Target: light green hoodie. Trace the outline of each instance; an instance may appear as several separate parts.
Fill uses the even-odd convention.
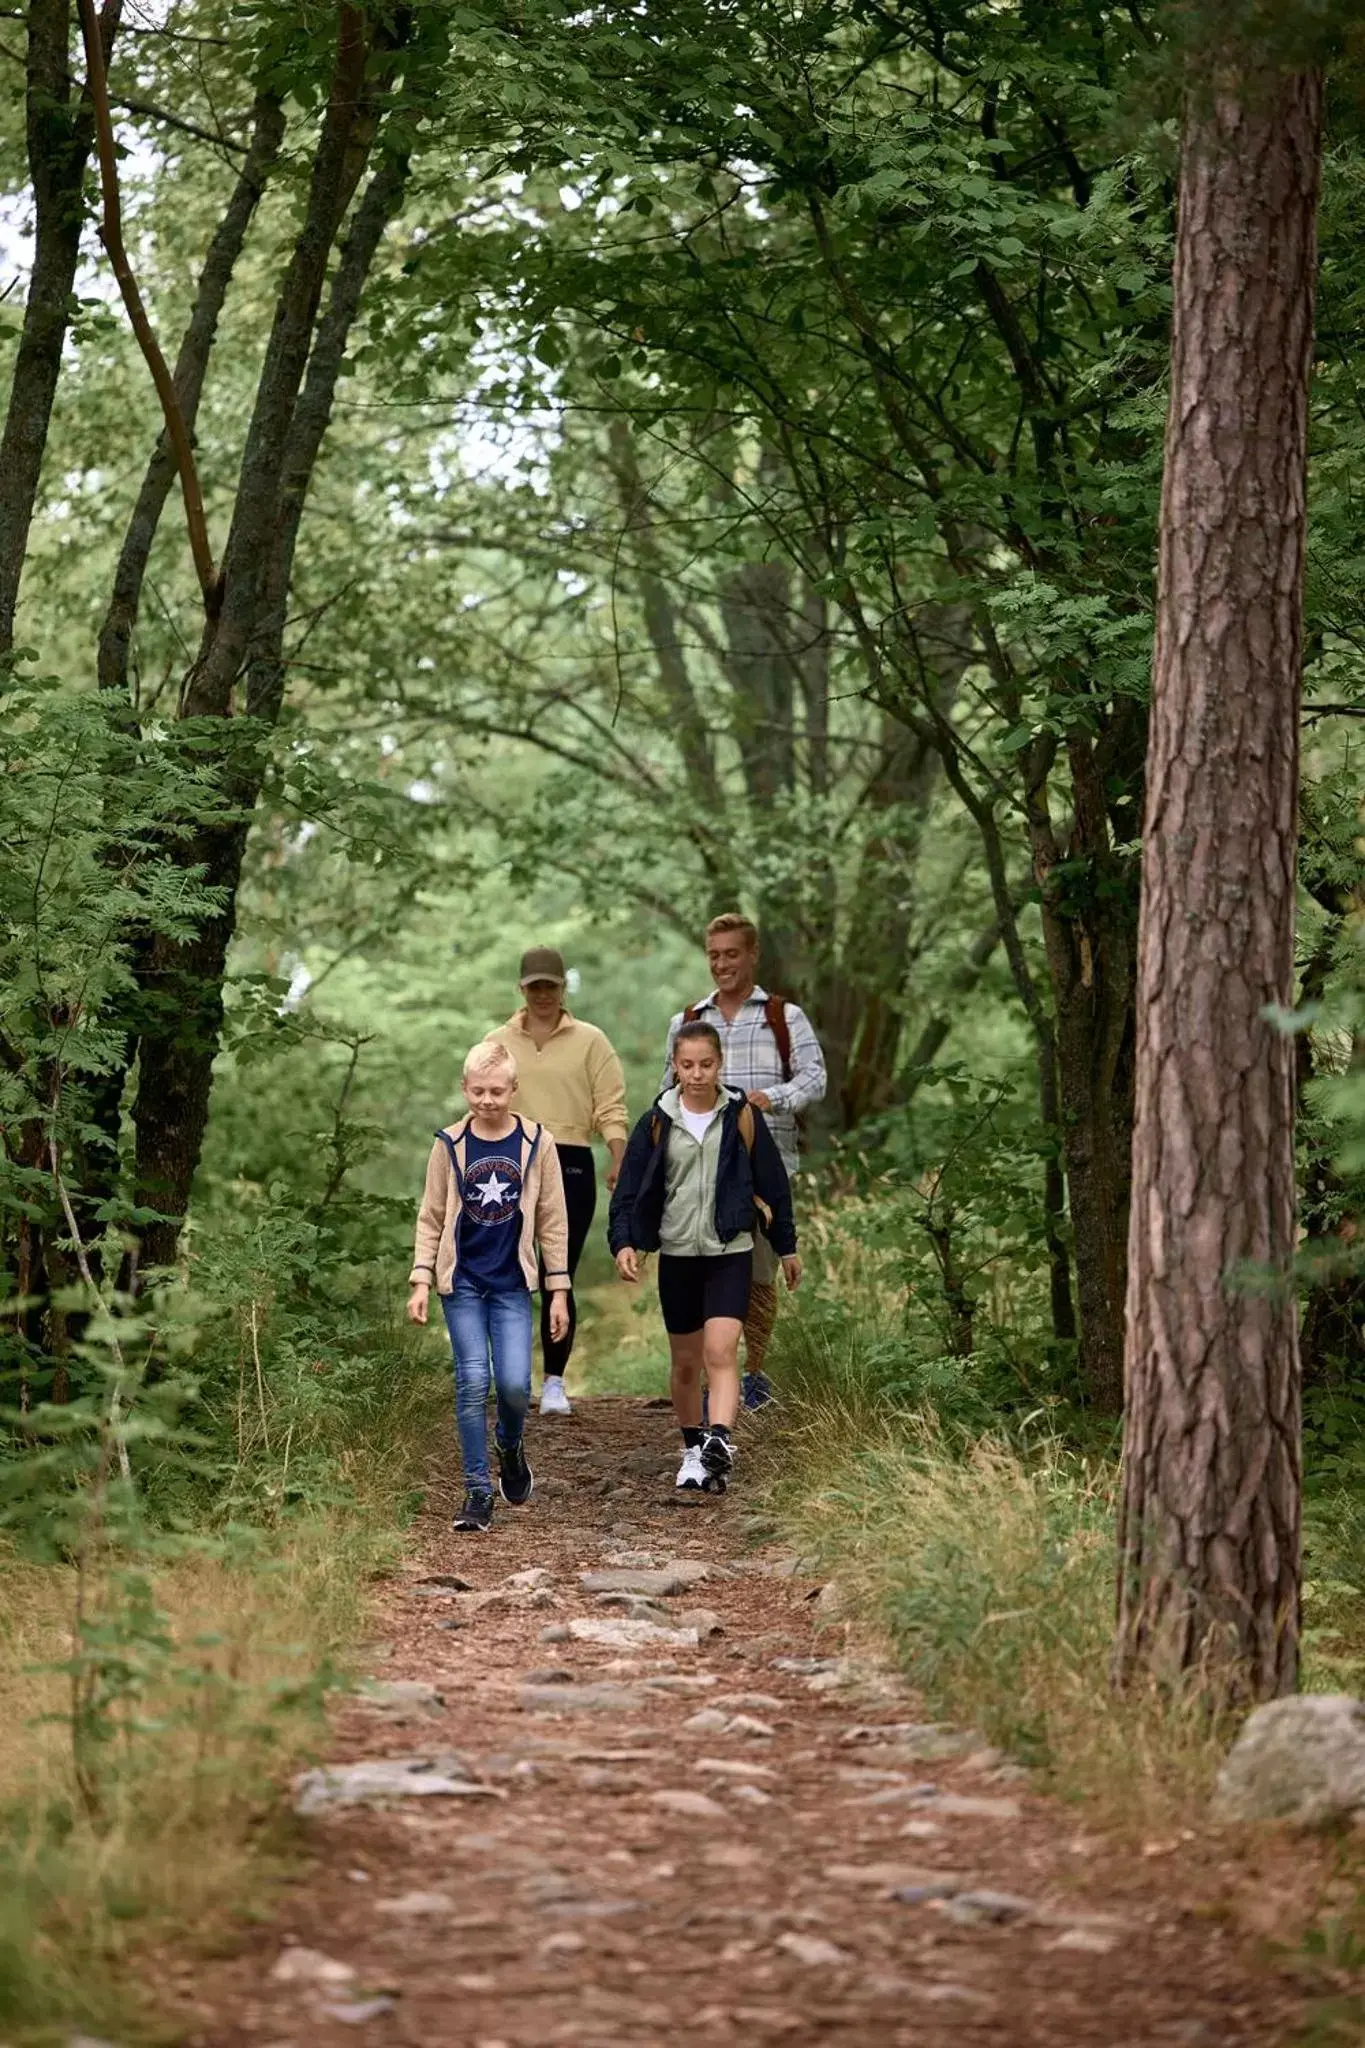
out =
[[[720,1240],[715,1229],[716,1185],[723,1120],[719,1109],[699,1143],[682,1120],[680,1090],[675,1086],[663,1092],[658,1108],[669,1121],[666,1135],[665,1196],[660,1242],[661,1253],[671,1256],[719,1256],[753,1249],[753,1236],[745,1232],[726,1243]]]

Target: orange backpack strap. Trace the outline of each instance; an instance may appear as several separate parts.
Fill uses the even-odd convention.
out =
[[[768,994],[764,1006],[764,1018],[773,1035],[780,1058],[783,1081],[790,1081],[793,1073],[793,1054],[790,1030],[786,1015],[786,1001],[780,994]]]

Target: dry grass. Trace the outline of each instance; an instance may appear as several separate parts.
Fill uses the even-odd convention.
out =
[[[82,1796],[74,1761],[70,1704],[75,1578],[72,1570],[5,1564],[6,1613],[0,1637],[0,1711],[9,1736],[0,1754],[0,2019],[13,2040],[46,2038],[44,2027],[58,2020],[135,2033],[154,2025],[133,1986],[132,1963],[163,1944],[220,1940],[237,1911],[261,1894],[288,1836],[265,1827],[277,1783],[317,1739],[321,1691],[363,1622],[365,1578],[377,1559],[376,1538],[360,1521],[331,1516],[299,1524],[267,1554],[237,1561],[195,1556],[146,1573],[110,1574],[99,1591],[93,1616],[128,1692],[101,1718],[105,1738],[90,1746],[96,1802]]]
[[[84,1645],[102,1691],[78,1764],[72,1713],[77,1585],[75,1569],[0,1556],[0,1878],[0,2034],[13,2046],[65,2041],[74,2025],[127,2042],[166,2038],[157,2014],[156,1957],[220,1945],[245,1915],[261,1910],[295,1846],[277,1789],[321,1739],[323,1694],[343,1674],[367,1623],[369,1581],[397,1555],[422,1450],[448,1407],[447,1375],[413,1346],[411,1366],[386,1390],[382,1435],[368,1409],[333,1446],[325,1500],[260,1529],[239,1529],[106,1562],[87,1588]]]
[[[875,1416],[861,1388],[847,1407],[828,1388],[787,1404],[769,1494],[785,1534],[836,1576],[859,1618],[887,1637],[932,1714],[981,1732],[1035,1769],[1053,1790],[1084,1801],[1096,1822],[1140,1834],[1158,1833],[1188,1818],[1206,1799],[1228,1738],[1196,1688],[1178,1702],[1154,1689],[1116,1698],[1108,1681],[1113,1622],[1113,1468],[1047,1440],[1024,1450],[997,1436],[951,1445],[929,1418]]]

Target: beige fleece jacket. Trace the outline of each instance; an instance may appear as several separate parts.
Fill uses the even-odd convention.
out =
[[[561,1145],[590,1146],[595,1130],[606,1140],[626,1140],[629,1128],[624,1075],[620,1060],[603,1031],[563,1010],[552,1034],[541,1047],[535,1046],[524,1007],[503,1025],[486,1034],[512,1051],[518,1068],[517,1105],[524,1114],[545,1124]]]
[[[521,1270],[530,1290],[538,1286],[537,1247],[545,1263],[547,1289],[568,1288],[568,1225],[560,1163],[554,1139],[542,1126],[518,1117],[530,1150],[529,1162],[524,1162],[519,1249]],[[441,1295],[452,1293],[457,1269],[457,1222],[460,1210],[460,1189],[446,1144],[438,1137],[429,1155],[424,1189],[416,1221],[414,1261],[409,1283],[433,1282]],[[463,1174],[467,1158],[463,1142],[471,1121],[467,1116],[445,1130],[453,1142]]]

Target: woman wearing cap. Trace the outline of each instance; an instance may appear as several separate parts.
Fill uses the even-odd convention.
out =
[[[519,982],[524,1004],[503,1026],[488,1034],[515,1054],[519,1080],[519,1106],[526,1115],[545,1126],[556,1141],[568,1213],[568,1266],[571,1277],[576,1270],[595,1211],[597,1191],[591,1140],[596,1131],[604,1139],[610,1156],[608,1187],[614,1187],[625,1147],[628,1128],[624,1075],[618,1056],[603,1031],[572,1016],[562,1003],[567,975],[560,951],[536,946],[522,955]],[[541,1289],[541,1335],[544,1375],[540,1415],[571,1414],[563,1377],[574,1345],[576,1305],[570,1292],[568,1332],[557,1339],[550,1331],[549,1296]]]

